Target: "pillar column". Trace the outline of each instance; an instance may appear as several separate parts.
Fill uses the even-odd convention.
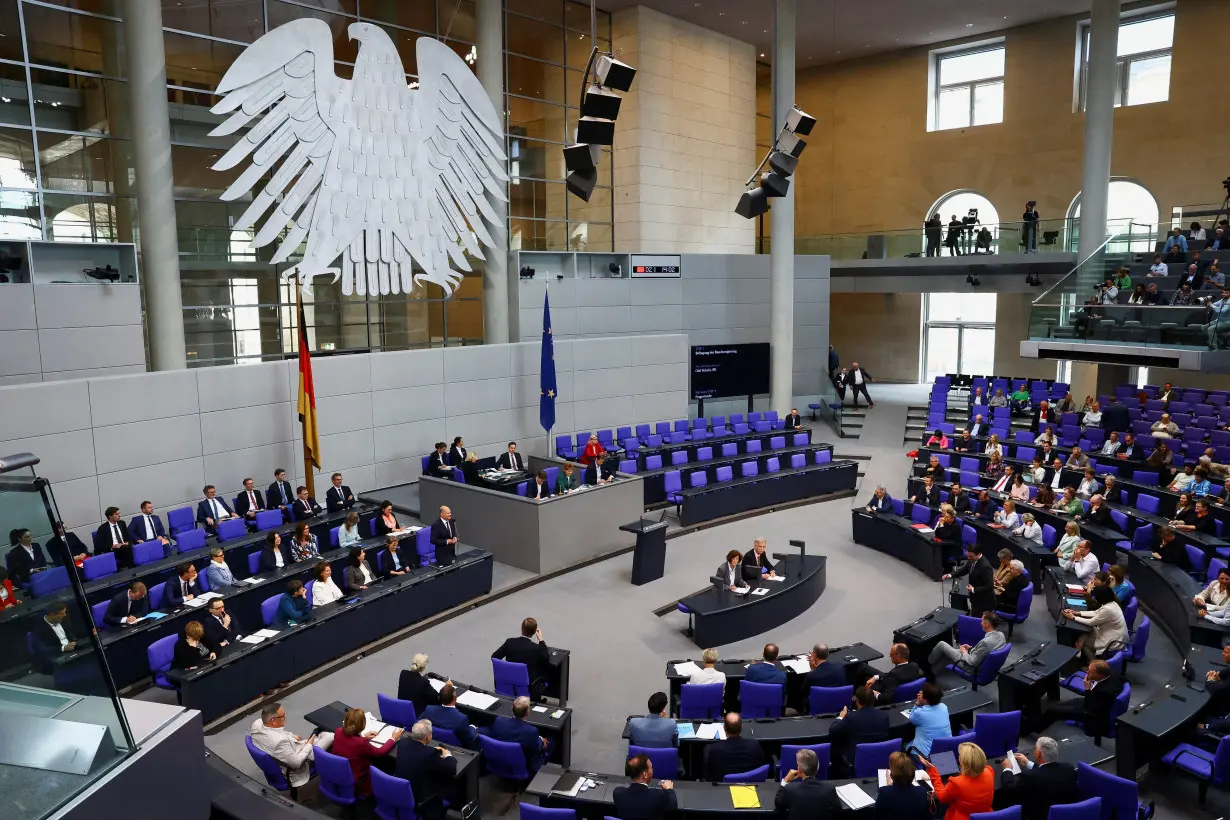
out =
[[[1091,18],[1089,60],[1086,81],[1086,96],[1084,138],[1084,153],[1078,259],[1085,260],[1106,240],[1107,204],[1112,152],[1114,113],[1114,95],[1116,84],[1116,59],[1120,4],[1119,0],[1093,0]],[[1082,297],[1104,273],[1100,264],[1089,264],[1077,277],[1077,294]]]
[[[488,227],[496,247],[485,249],[486,259],[483,276],[484,341],[489,344],[510,342],[510,305],[515,303],[515,282],[510,282],[508,256],[507,203],[489,195],[488,200],[499,222]],[[506,133],[506,119],[504,89],[504,54],[503,39],[504,25],[502,0],[476,0],[477,50],[477,75],[499,117],[502,127]]]
[[[794,313],[794,194],[797,180],[792,183],[786,196],[770,200],[771,235],[770,276],[771,407],[786,413],[792,405],[793,393]],[[795,0],[775,0],[774,33],[772,64],[773,129],[775,134],[781,127],[794,103],[796,62],[795,49]]]
[[[124,36],[128,62],[128,83],[142,263],[141,274],[144,286],[151,369],[156,370],[185,369],[186,358],[173,184],[169,112],[167,95],[161,7],[142,0],[123,0]]]

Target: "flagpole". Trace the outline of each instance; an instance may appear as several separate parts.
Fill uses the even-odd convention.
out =
[[[304,472],[304,484],[307,488],[311,498],[315,498],[314,479],[314,470],[311,449],[306,430],[306,418],[301,418],[301,431]],[[304,315],[302,300],[301,273],[295,280],[296,294],[296,322],[298,326],[298,343],[301,347],[306,344],[308,337],[307,330],[303,323]],[[306,351],[309,356],[311,351]]]

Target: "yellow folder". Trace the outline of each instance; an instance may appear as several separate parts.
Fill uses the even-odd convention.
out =
[[[757,790],[755,785],[729,785],[733,807],[737,809],[750,808],[760,808],[760,803]]]

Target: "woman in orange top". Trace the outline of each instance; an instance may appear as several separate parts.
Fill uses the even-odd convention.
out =
[[[992,811],[995,778],[993,770],[987,764],[985,753],[974,743],[965,742],[958,746],[958,758],[960,773],[949,778],[946,785],[936,769],[926,758],[919,758],[931,779],[936,799],[947,806],[945,820],[968,820],[971,814]]]
[[[607,452],[595,434],[591,434],[587,444],[583,453],[579,460],[581,464],[588,466],[599,454]]]
[[[7,571],[3,566],[0,566],[0,611],[10,607],[18,605],[22,602],[16,598],[13,587]]]
[[[392,750],[404,731],[400,728],[393,731],[392,737],[379,746],[373,746],[370,741],[375,735],[374,731],[366,731],[366,716],[363,710],[353,708],[346,711],[342,725],[335,734],[330,752],[349,760],[355,782],[356,795],[362,798],[371,795],[370,769],[374,758],[387,756]]]

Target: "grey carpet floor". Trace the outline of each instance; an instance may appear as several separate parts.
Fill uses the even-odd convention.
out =
[[[837,453],[870,456],[858,498],[830,501],[746,519],[668,541],[667,572],[661,580],[639,587],[630,586],[631,555],[617,557],[553,578],[490,603],[365,658],[284,698],[289,729],[307,735],[304,714],[335,699],[375,711],[377,692],[394,693],[399,672],[416,652],[428,652],[431,670],[485,686],[492,685],[489,653],[529,615],[538,618],[547,642],[572,650],[573,766],[600,772],[620,772],[627,744],[619,738],[626,716],[643,713],[647,696],[663,688],[667,660],[698,657],[698,650],[683,633],[685,617],[673,611],[660,618],[652,612],[704,586],[710,573],[730,548],[748,549],[757,535],[767,537],[770,551],[784,547],[789,538],[806,540],[808,551],[828,555],[828,590],[810,610],[763,637],[721,646],[724,657],[756,657],[765,641],[774,640],[787,652],[803,652],[819,640],[834,645],[864,641],[887,653],[893,630],[942,603],[941,587],[898,561],[852,543],[849,512],[880,482],[895,496],[904,492],[907,462],[901,445],[906,403],[925,401],[927,386],[879,386],[861,438],[836,442]],[[1194,807],[1195,786],[1181,779],[1151,778],[1161,817],[1217,817],[1227,805],[1212,795],[1207,812]],[[1179,656],[1161,633],[1155,633],[1147,663],[1130,668],[1134,704],[1157,690],[1162,672],[1178,667]],[[245,751],[243,738],[255,713],[206,738],[209,749],[257,779],[261,775]],[[1055,635],[1039,596],[1028,622],[1015,630],[1013,658]],[[1055,727],[1057,737],[1072,734],[1071,728]],[[957,686],[960,680],[941,678],[941,683]],[[993,684],[987,694],[998,697]]]

